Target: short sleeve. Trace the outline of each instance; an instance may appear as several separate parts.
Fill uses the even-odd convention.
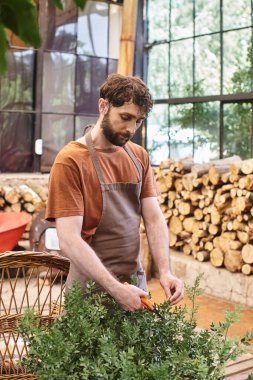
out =
[[[48,201],[46,207],[46,213],[45,218],[48,220],[53,220],[56,218],[68,216],[83,216],[85,211],[84,208],[84,194],[80,178],[79,172],[77,167],[68,164],[62,163],[55,163],[52,168],[50,174],[49,182],[49,186]]]

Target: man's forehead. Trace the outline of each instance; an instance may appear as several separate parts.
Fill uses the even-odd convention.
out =
[[[127,102],[122,105],[123,106],[117,107],[120,112],[125,112],[135,116],[138,118],[145,118],[146,116],[143,107],[141,107],[131,102],[127,103]]]

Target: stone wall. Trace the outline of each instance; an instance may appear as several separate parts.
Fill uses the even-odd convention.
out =
[[[253,282],[251,276],[246,276],[240,273],[232,273],[223,268],[216,268],[211,265],[210,262],[200,262],[191,257],[171,249],[171,265],[173,273],[184,281],[188,285],[192,286],[197,276],[201,273],[203,273],[203,277],[201,281],[201,286],[206,294],[224,299],[228,301],[242,304],[249,307],[253,307]]]

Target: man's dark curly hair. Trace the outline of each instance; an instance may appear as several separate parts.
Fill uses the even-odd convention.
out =
[[[115,107],[119,107],[126,103],[132,103],[140,107],[144,110],[146,117],[151,110],[153,106],[153,101],[149,90],[143,81],[139,77],[133,76],[125,76],[118,74],[111,74],[102,85],[100,88],[100,98],[106,99],[111,104]]]

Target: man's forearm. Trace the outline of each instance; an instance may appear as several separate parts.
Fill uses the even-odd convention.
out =
[[[170,266],[169,247],[169,241],[168,228],[165,221],[163,215],[156,220],[151,223],[147,223],[145,226],[150,250],[153,258],[158,269],[160,277],[164,274],[168,274],[171,270]]]
[[[93,280],[97,283],[101,285],[105,290],[111,294],[116,287],[121,285],[111,274],[106,268],[91,247],[80,237],[76,236],[76,237],[66,240],[60,240],[61,248],[65,256],[70,259],[73,266],[84,276]]]
[[[161,220],[156,220],[156,223],[152,225],[152,223],[146,227],[149,244],[151,252],[159,272],[160,283],[164,290],[167,298],[171,303],[173,305],[179,302],[183,298],[184,290],[183,282],[172,274],[171,270],[169,252],[169,243],[168,228],[165,221]]]
[[[169,253],[169,243],[168,228],[164,217],[156,199],[152,198],[144,198],[142,201],[142,213],[146,229],[150,250],[158,269],[160,277],[160,282],[165,292],[167,299],[173,304],[179,303],[183,296],[183,282],[172,274],[171,271]]]

